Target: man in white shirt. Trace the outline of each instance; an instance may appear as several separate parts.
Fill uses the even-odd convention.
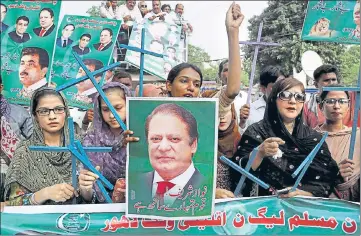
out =
[[[253,124],[262,120],[263,119],[268,97],[272,90],[273,85],[277,80],[286,78],[283,72],[280,67],[274,66],[268,66],[261,70],[260,79],[260,87],[261,91],[264,95],[254,102],[249,106],[248,104],[243,105],[240,111],[240,120],[239,124],[240,128],[240,133],[243,134],[249,126]]]
[[[133,28],[134,23],[140,23],[143,19],[142,15],[138,7],[134,7],[136,6],[136,1],[132,0],[127,0],[125,5],[121,5],[118,9],[116,16],[116,19],[121,20],[123,20],[123,23],[119,32],[118,37],[117,39],[119,44],[123,44],[128,45],[130,36]],[[121,47],[120,52],[121,52],[118,58],[118,61],[124,61],[126,53],[126,49]]]
[[[103,18],[112,19],[116,19],[116,15],[119,9],[118,5],[116,0],[110,0],[105,3],[107,4],[102,5],[100,8],[100,16]]]
[[[188,31],[188,33],[192,33],[193,32],[193,28],[191,24],[185,20],[183,15],[184,11],[184,7],[183,4],[177,3],[174,12],[171,12],[170,15],[175,24],[182,26],[182,34],[185,35]]]
[[[203,186],[204,176],[196,169],[192,160],[197,150],[198,144],[198,131],[197,122],[193,115],[185,109],[175,104],[169,103],[160,105],[153,110],[151,114],[147,117],[145,124],[145,130],[148,147],[148,151],[150,163],[154,171],[143,174],[139,177],[139,184],[130,186],[132,198],[129,200],[137,202],[142,201],[142,205],[147,205],[153,202],[159,202],[159,205],[165,205],[169,207],[173,205],[182,205],[181,198],[179,201],[179,196],[186,196],[189,191],[193,192],[198,190],[203,191]]]
[[[46,74],[48,70],[49,62],[49,57],[48,53],[44,49],[36,47],[27,47],[22,50],[20,63],[19,68],[19,81],[23,84],[23,88],[20,92],[19,96],[27,98],[31,98],[33,92],[37,89],[46,85],[47,83],[46,78]]]
[[[142,16],[140,11],[139,8],[135,7],[136,3],[136,1],[132,0],[127,0],[125,5],[123,5],[119,6],[116,16],[116,19],[121,20],[123,20],[124,23],[123,23],[121,28],[125,30],[129,28],[130,27],[132,27],[135,22],[139,22],[142,20]]]
[[[161,9],[161,2],[156,0],[152,1],[152,11],[146,14],[144,18],[149,20],[152,21],[165,21],[168,14],[166,12],[162,12]]]

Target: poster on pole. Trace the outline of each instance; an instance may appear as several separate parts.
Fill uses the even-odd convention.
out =
[[[173,24],[167,21],[152,21],[145,19],[144,21],[134,26],[129,41],[128,45],[140,48],[141,46],[141,34],[142,28],[145,28],[145,42],[144,46],[145,50],[151,51],[156,53],[163,54],[164,58],[159,58],[149,55],[145,55],[144,60],[144,71],[163,79],[166,80],[169,72],[174,66],[183,62],[183,53],[184,48],[182,48],[180,43],[181,37],[181,27],[173,23]],[[140,67],[140,53],[129,50],[127,50],[125,60],[137,67]]]
[[[58,35],[55,41],[55,51],[52,69],[51,70],[51,83],[54,87],[62,85],[69,81],[86,75],[84,70],[80,66],[73,55],[75,51],[82,59],[87,68],[92,72],[100,69],[109,64],[112,58],[117,37],[122,21],[101,18],[70,15],[65,15],[58,29]],[[70,106],[86,109],[92,107],[93,103],[92,98],[96,91],[91,81],[88,79],[63,91]],[[104,74],[99,74],[95,76],[97,82],[103,83],[102,78]]]
[[[333,42],[344,44],[360,44],[360,0],[344,1],[321,0],[319,1],[308,1],[308,6],[301,37],[304,40],[316,41]]]
[[[28,106],[33,92],[39,88],[47,85],[47,78],[49,78],[53,55],[55,38],[58,25],[61,1],[1,1],[1,26],[0,30],[1,40],[1,75],[4,87],[3,94],[11,103],[24,105]]]
[[[155,219],[173,219],[202,218],[210,216],[214,209],[214,205],[216,182],[216,173],[218,138],[218,99],[211,99],[157,98],[127,98],[127,127],[134,132],[134,136],[140,137],[139,142],[131,143],[128,148],[127,171],[127,208],[126,212],[127,216],[143,217]],[[205,116],[208,122],[202,122]]]

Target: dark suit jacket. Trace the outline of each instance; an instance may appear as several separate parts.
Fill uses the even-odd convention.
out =
[[[84,55],[89,53],[90,51],[89,47],[85,47],[84,50],[81,50],[79,46],[80,45],[76,45],[72,47],[72,51],[73,50],[79,55]]]
[[[28,33],[24,33],[23,36],[24,37],[20,37],[16,32],[17,31],[13,31],[8,33],[9,37],[15,42],[18,43],[24,43],[28,41],[29,39],[30,41],[30,35]]]
[[[56,44],[57,46],[62,47],[63,45],[63,43],[60,36],[58,39],[57,37]],[[68,46],[72,44],[73,42],[73,40],[69,38],[68,38],[66,47],[67,46]]]
[[[133,205],[137,202],[141,201],[143,203],[140,205],[147,205],[151,204],[153,200],[152,196],[152,192],[154,175],[154,171],[143,174],[141,174],[137,180],[137,184],[130,187],[130,195],[132,195],[131,191],[134,190],[135,192],[135,198],[133,201],[130,196],[129,202]],[[196,168],[195,171],[190,179],[187,183],[184,188],[184,191],[182,196],[185,196],[188,191],[188,187],[192,184],[193,190],[201,188],[203,188],[204,177]],[[173,204],[172,206],[176,206],[178,207],[183,203],[181,199],[176,199]]]
[[[2,32],[6,30],[7,30],[8,26],[9,25],[7,25],[2,22],[1,21],[1,25],[0,32]]]
[[[44,35],[43,36],[43,37],[47,36],[52,33],[52,32],[55,28],[55,27],[54,23],[48,30],[49,31],[46,31]],[[39,36],[39,35],[41,31],[42,27],[37,27],[39,28],[34,28],[33,30],[36,35]]]
[[[108,48],[112,46],[113,42],[110,42],[109,44],[104,47],[101,51],[107,50]],[[93,45],[96,50],[98,50],[98,49],[101,44],[102,43],[98,43]]]

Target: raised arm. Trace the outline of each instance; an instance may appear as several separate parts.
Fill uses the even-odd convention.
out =
[[[239,40],[239,28],[243,22],[244,16],[242,13],[239,5],[233,2],[228,11],[226,17],[226,28],[228,37],[229,59],[229,68],[227,85],[226,92],[226,96],[231,99],[234,99],[238,94],[240,90],[241,82],[241,66]]]

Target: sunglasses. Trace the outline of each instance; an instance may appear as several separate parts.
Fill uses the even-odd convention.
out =
[[[306,94],[304,93],[293,93],[288,91],[284,91],[279,93],[278,92],[277,97],[284,101],[289,101],[294,97],[297,102],[304,103],[306,99]]]
[[[146,5],[141,5],[142,8],[146,8],[148,6]]]
[[[343,105],[348,105],[350,101],[349,99],[345,98],[336,99],[334,98],[328,98],[330,99],[325,99],[321,102],[327,105],[328,106],[332,106],[336,105],[337,101],[341,107]]]

